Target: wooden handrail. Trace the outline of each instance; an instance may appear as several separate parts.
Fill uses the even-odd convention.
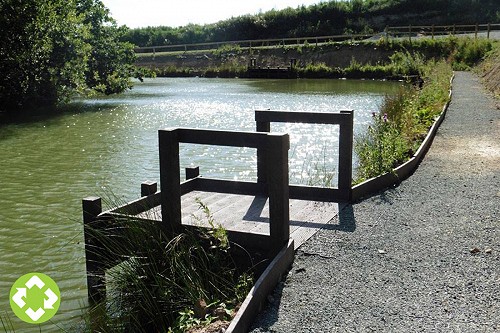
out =
[[[158,132],[159,138],[161,201],[162,222],[174,231],[181,229],[181,192],[179,154],[179,143],[186,143],[240,147],[250,147],[266,153],[266,171],[267,177],[265,194],[269,196],[270,236],[272,243],[280,247],[289,240],[289,202],[288,167],[289,134],[281,134],[261,133],[179,128],[161,130]],[[254,192],[254,194],[262,194],[263,190],[262,184],[195,178],[199,184],[195,187],[228,193],[241,192]]]
[[[353,133],[353,110],[344,110],[337,113],[303,112],[260,110],[256,110],[255,115],[256,127],[258,132],[270,132],[270,122],[301,123],[323,124],[340,125],[339,134],[339,144],[338,189],[324,188],[319,188],[304,186],[294,186],[290,187],[290,197],[296,199],[302,199],[328,201],[350,201],[351,195],[352,173]],[[257,153],[257,167],[258,181],[263,183],[267,178],[267,168],[265,168],[267,155],[258,150]]]

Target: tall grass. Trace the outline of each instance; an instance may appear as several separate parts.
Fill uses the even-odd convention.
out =
[[[92,319],[91,329],[114,332],[182,332],[190,326],[211,322],[217,319],[229,319],[232,312],[246,295],[253,283],[250,273],[239,271],[231,255],[231,245],[223,228],[216,226],[208,208],[200,202],[200,206],[211,228],[186,229],[181,233],[173,235],[159,223],[131,218],[116,218],[105,224],[109,227],[92,230],[93,235],[99,239],[104,250],[101,259],[112,267],[107,273],[108,289],[106,304],[100,304],[89,310],[89,315]],[[215,312],[223,309],[223,315]]]
[[[354,149],[359,161],[356,171],[355,182],[360,182],[387,172],[391,172],[393,168],[409,159],[419,146],[433,122],[440,114],[444,105],[449,99],[450,79],[452,75],[451,65],[443,61],[430,61],[418,67],[418,71],[422,73],[424,83],[421,88],[415,86],[403,88],[396,96],[386,96],[380,114],[374,114],[373,124],[369,127],[368,131],[356,139]]]

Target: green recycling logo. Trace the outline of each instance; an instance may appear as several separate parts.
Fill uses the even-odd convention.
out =
[[[60,305],[60,292],[56,283],[47,275],[40,273],[29,273],[20,277],[13,285],[10,292],[10,305],[16,316],[27,323],[38,324],[42,323],[52,318],[58,310]]]

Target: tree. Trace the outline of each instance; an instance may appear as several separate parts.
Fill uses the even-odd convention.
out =
[[[83,23],[90,31],[89,38],[85,41],[92,46],[87,70],[85,72],[85,78],[88,88],[107,95],[122,92],[127,89],[131,88],[130,77],[133,71],[132,65],[135,60],[135,53],[131,44],[119,41],[126,31],[126,27],[117,27],[116,23],[111,17],[108,10],[100,0],[77,0],[77,13],[83,17]]]
[[[0,85],[0,111],[9,112],[16,112],[23,108],[30,108],[57,104],[68,100],[74,93],[88,93],[94,91],[110,94],[123,91],[131,86],[130,78],[134,57],[133,48],[130,44],[118,41],[124,28],[118,28],[100,1],[96,0],[0,0],[0,7]]]

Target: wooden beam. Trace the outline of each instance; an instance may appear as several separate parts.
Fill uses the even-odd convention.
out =
[[[194,179],[195,178],[199,176],[200,174],[199,169],[200,171],[199,166],[195,167],[189,167],[185,168],[186,180]]]
[[[226,331],[228,333],[241,333],[248,332],[256,316],[265,304],[268,297],[290,267],[294,259],[294,245],[293,240],[289,240],[280,250],[256,282],[254,286],[250,291],[242,304],[235,317]]]
[[[146,181],[142,183],[141,184],[141,196],[143,197],[151,195],[156,193],[157,191],[158,185],[157,187],[157,182],[150,181]]]
[[[328,124],[340,124],[346,121],[347,116],[342,113],[332,113],[310,112],[286,111],[255,110],[255,119],[257,123],[276,122],[301,123]]]
[[[159,146],[160,168],[161,202],[162,222],[169,225],[173,231],[181,229],[181,201],[180,176],[179,153],[179,129],[159,130]]]
[[[340,113],[320,113],[260,110],[259,110],[255,110],[255,118],[259,131],[259,126],[263,130],[270,130],[270,122],[292,122],[303,123],[326,124],[336,124],[340,126],[339,135],[339,164],[338,185],[339,190],[334,190],[327,188],[322,189],[313,187],[305,187],[294,186],[292,193],[292,198],[313,200],[330,201],[336,202],[349,201],[351,196],[352,174],[353,129],[353,110],[341,110]],[[265,157],[261,157],[261,166],[258,160],[258,181],[263,183],[265,174],[263,164],[265,164]],[[334,197],[325,197],[330,194]]]
[[[265,145],[266,141],[266,134],[262,133],[249,132],[227,131],[196,129],[191,129],[183,128],[181,129],[177,129],[178,135],[178,142],[197,144],[216,145],[221,146],[244,147],[257,148]]]
[[[266,153],[263,147],[259,147],[257,150],[257,182],[261,183],[265,183],[267,181],[266,160]],[[270,121],[256,121],[256,128],[257,132],[269,133],[271,129],[270,128]],[[255,114],[257,118],[257,110]]]
[[[209,192],[229,193],[247,195],[267,195],[267,188],[264,184],[251,182],[241,181],[234,181],[218,179],[206,178],[198,178],[196,186],[194,190]]]
[[[326,188],[309,186],[299,185],[290,185],[289,188],[290,195],[290,199],[308,200],[312,201],[335,202],[339,202],[344,201],[343,196],[339,189],[333,188]]]
[[[86,263],[87,284],[88,298],[89,304],[93,305],[104,301],[106,297],[105,276],[105,268],[100,259],[101,255],[99,251],[103,251],[103,247],[95,236],[98,228],[98,217],[102,212],[102,202],[100,197],[86,197],[82,201],[84,232]]]
[[[354,112],[351,110],[344,110],[340,113],[346,116],[345,123],[340,126],[339,141],[339,161],[338,184],[341,200],[346,202],[350,201],[352,181],[352,165],[353,143],[353,118]]]
[[[268,134],[268,140],[267,155],[266,159],[267,163],[267,173],[268,179],[267,184],[269,188],[269,204],[270,226],[270,235],[274,246],[281,247],[288,241],[290,233],[289,228],[289,182],[288,161],[289,139],[288,134],[280,135]]]

